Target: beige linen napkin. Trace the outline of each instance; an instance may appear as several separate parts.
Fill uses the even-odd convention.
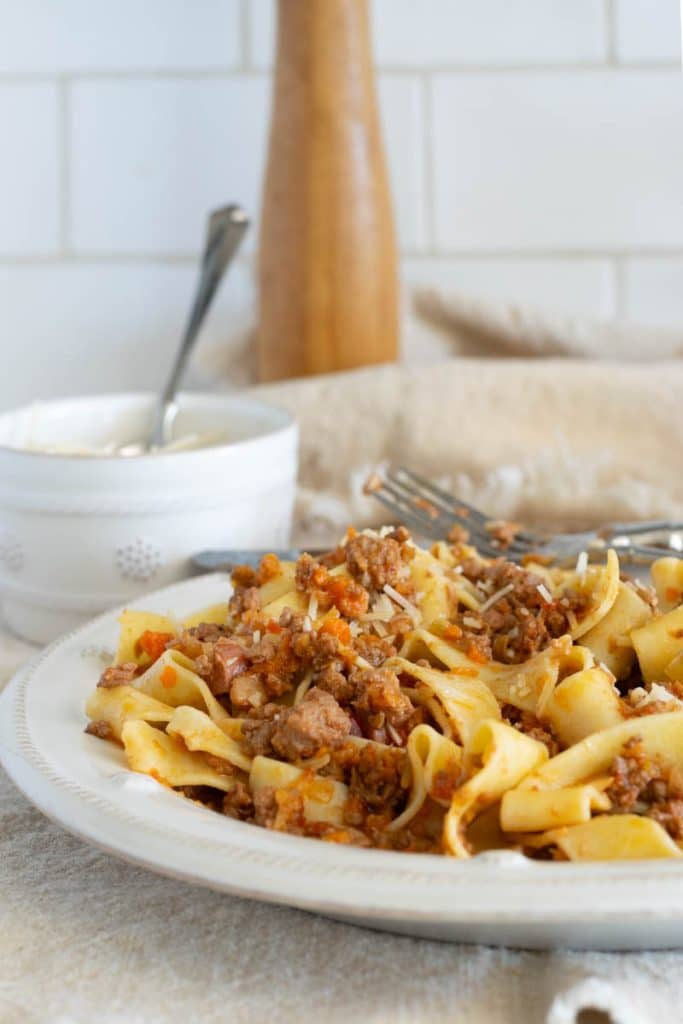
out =
[[[484,357],[499,356],[507,357],[524,356],[544,357],[559,356],[638,362],[669,359],[683,356],[683,329],[654,327],[542,309],[516,302],[471,296],[451,289],[422,287],[416,289],[409,299],[404,321],[406,334],[411,335],[427,325],[436,330],[450,354]]]
[[[349,522],[378,521],[384,515],[375,502],[362,495],[362,483],[370,469],[386,460],[406,464],[447,482],[465,500],[473,501],[493,514],[556,527],[581,527],[609,519],[639,518],[683,514],[683,361],[617,365],[575,360],[491,360],[453,359],[430,367],[389,366],[256,388],[255,393],[292,409],[301,425],[301,465],[297,536],[305,542],[336,537]]]

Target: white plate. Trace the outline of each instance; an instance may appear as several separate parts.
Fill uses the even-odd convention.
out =
[[[683,864],[669,861],[581,864],[533,862],[511,852],[484,854],[471,861],[343,847],[281,834],[231,820],[187,801],[147,777],[127,771],[122,751],[85,734],[84,703],[102,670],[101,651],[115,648],[118,611],[112,611],[66,636],[15,677],[0,699],[0,760],[19,788],[44,813],[81,838],[113,854],[156,871],[225,892],[298,907],[375,928],[446,940],[541,948],[560,946],[625,949],[683,946]],[[180,616],[225,598],[229,579],[220,573],[177,584],[141,599],[135,606]]]

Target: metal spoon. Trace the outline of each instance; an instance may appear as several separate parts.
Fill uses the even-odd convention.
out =
[[[206,242],[200,272],[200,277],[192,308],[181,344],[167,382],[159,398],[155,411],[153,424],[147,445],[133,444],[126,445],[118,450],[121,455],[141,454],[151,448],[167,445],[172,439],[174,421],[178,411],[176,394],[201,326],[225,271],[231,262],[249,226],[249,217],[239,205],[230,205],[210,213]]]

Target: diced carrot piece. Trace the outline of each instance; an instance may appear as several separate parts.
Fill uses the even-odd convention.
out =
[[[173,634],[169,633],[147,630],[142,633],[137,642],[140,649],[146,653],[155,662],[164,652],[166,648],[166,644],[173,639]]]
[[[349,625],[343,618],[327,618],[320,628],[320,631],[336,637],[344,645],[349,646],[351,642],[351,634]]]
[[[477,648],[475,644],[470,644],[467,650],[467,656],[473,661],[479,664],[486,664],[488,660],[487,656],[482,651]]]
[[[170,665],[166,665],[161,672],[159,677],[163,686],[168,689],[172,688],[177,683],[177,671]]]
[[[281,564],[279,558],[273,553],[268,553],[261,557],[258,574],[259,582],[263,584],[276,577],[281,574]]]

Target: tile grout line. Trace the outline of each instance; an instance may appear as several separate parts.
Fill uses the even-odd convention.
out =
[[[239,17],[239,30],[241,54],[241,72],[251,71],[251,17],[249,9],[249,0],[240,0]]]
[[[67,76],[62,75],[57,79],[58,99],[58,128],[59,190],[59,236],[60,248],[62,256],[67,256],[70,251],[70,178],[69,117],[69,81]]]
[[[571,64],[508,64],[500,63],[472,65],[458,63],[426,65],[376,65],[379,76],[464,75],[493,75],[500,74],[522,76],[575,74],[611,71],[622,74],[640,71],[650,72],[654,74],[681,70],[680,61],[667,59],[647,61],[631,61],[627,63],[610,62],[606,60]],[[204,79],[229,80],[243,78],[270,78],[273,67],[264,68],[250,65],[243,67],[179,68],[112,70],[96,71],[76,68],[65,71],[41,72],[0,72],[0,85],[19,85],[40,82],[54,82],[56,77],[87,81],[167,80]]]
[[[420,249],[425,248],[427,252],[433,250],[436,246],[435,174],[433,118],[431,89],[432,85],[431,78],[428,73],[423,73],[420,77],[420,109],[423,122],[421,136],[424,151],[421,158],[421,168],[424,184],[423,210],[426,245],[421,245]]]
[[[616,33],[616,0],[604,0],[604,11],[607,52],[606,56],[608,65],[614,68],[621,67],[617,56]]]
[[[614,277],[615,306],[614,317],[620,320],[626,318],[626,294],[627,290],[626,275],[626,257],[622,256],[616,256],[612,261]]]
[[[446,251],[405,249],[399,251],[399,260],[407,262],[434,262],[449,263],[466,262],[485,264],[501,261],[521,264],[538,262],[561,263],[606,262],[612,266],[634,259],[642,261],[683,260],[683,247],[678,248],[642,250],[637,249],[553,250],[450,250]],[[94,266],[100,264],[121,265],[132,264],[196,266],[200,252],[183,251],[170,253],[135,251],[110,252],[104,251],[75,251],[70,244],[67,251],[54,254],[28,253],[0,253],[0,267],[38,267],[58,264],[66,266]],[[235,258],[236,265],[250,266],[255,260],[255,253],[246,253]]]

